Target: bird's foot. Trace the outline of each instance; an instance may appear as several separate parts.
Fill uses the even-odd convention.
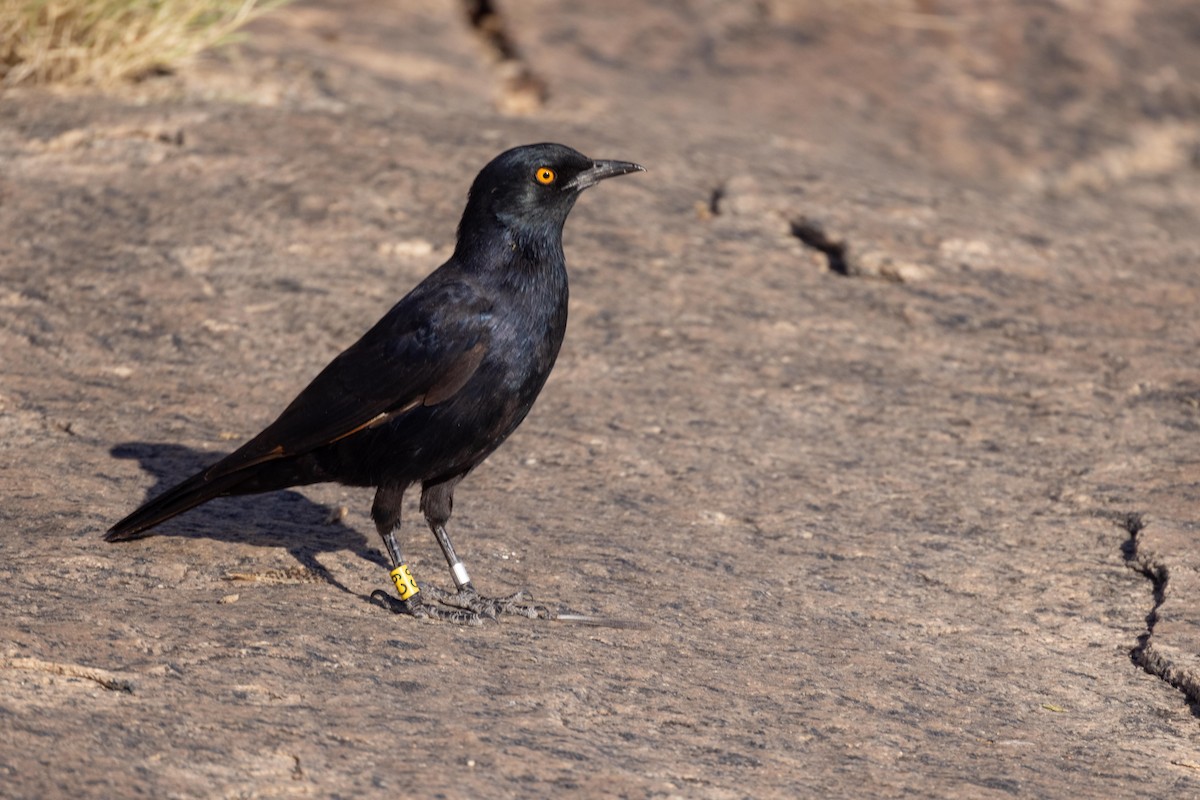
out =
[[[420,595],[414,595],[404,601],[382,590],[377,590],[369,597],[374,604],[398,614],[403,614],[427,621],[441,621],[456,624],[478,626],[488,621],[496,622],[500,614],[512,614],[586,626],[631,629],[646,629],[651,627],[649,620],[626,620],[580,614],[568,611],[559,612],[531,601],[526,592],[520,591],[508,596],[494,599],[479,596],[473,588],[452,593],[428,585],[421,593],[435,602],[428,604],[423,602]]]
[[[397,614],[404,614],[421,620],[449,622],[456,624],[479,626],[489,619],[495,620],[495,616],[482,614],[471,609],[423,603],[419,595],[415,595],[406,600],[402,600],[382,590],[375,590],[370,598],[373,603]]]
[[[500,614],[523,616],[529,618],[554,619],[558,616],[557,612],[545,605],[534,602],[527,592],[521,591],[500,598],[489,598],[480,595],[470,584],[453,593],[447,592],[437,587],[427,586],[424,590],[433,600],[457,610],[466,610],[490,619],[496,619]]]

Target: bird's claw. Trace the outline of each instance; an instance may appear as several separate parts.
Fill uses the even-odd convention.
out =
[[[440,621],[463,625],[480,626],[488,619],[495,621],[494,615],[490,616],[465,608],[454,608],[437,605],[430,605],[423,603],[417,595],[405,600],[401,600],[382,590],[375,590],[370,597],[373,603],[397,614],[402,614],[426,621]]]
[[[393,612],[431,621],[441,621],[467,625],[480,625],[488,621],[498,621],[498,617],[503,614],[527,617],[531,619],[557,619],[557,612],[547,606],[534,602],[525,591],[519,591],[505,597],[491,598],[481,596],[472,587],[451,593],[434,586],[425,586],[418,595],[402,600],[383,590],[375,590],[370,598],[373,603]],[[429,604],[423,601],[422,595],[435,602]]]
[[[523,616],[532,619],[554,619],[557,615],[555,611],[544,605],[534,602],[526,591],[518,591],[505,597],[491,598],[482,596],[473,588],[469,586],[454,593],[447,592],[437,587],[427,587],[426,590],[431,598],[446,606],[470,611],[490,619],[495,619],[502,615]]]
[[[527,592],[521,591],[502,598],[484,598],[472,588],[451,593],[434,586],[428,586],[421,592],[439,605],[425,604],[418,595],[401,600],[382,590],[373,591],[370,599],[373,603],[398,614],[403,614],[427,621],[444,621],[458,624],[478,626],[488,621],[497,622],[500,614],[506,614],[560,621],[565,623],[595,627],[627,629],[647,629],[652,626],[645,620],[628,620],[580,614],[569,611],[559,612],[532,601]]]
[[[423,591],[431,600],[460,612],[467,611],[486,619],[495,620],[501,615],[523,616],[529,618],[554,619],[558,615],[555,611],[545,605],[534,602],[527,592],[519,591],[507,596],[496,598],[490,598],[479,595],[474,588],[469,586],[452,593],[433,586],[426,586]]]

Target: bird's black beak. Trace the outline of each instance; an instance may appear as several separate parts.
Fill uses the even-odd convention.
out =
[[[591,167],[579,173],[567,183],[565,188],[577,190],[582,190],[594,185],[600,181],[609,178],[645,170],[642,166],[629,162],[606,160],[598,160],[593,162]]]

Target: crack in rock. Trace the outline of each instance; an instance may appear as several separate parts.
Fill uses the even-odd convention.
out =
[[[830,224],[806,214],[797,214],[794,203],[801,190],[767,191],[745,175],[740,175],[711,187],[706,199],[696,201],[695,208],[699,219],[709,220],[719,217],[732,217],[741,230],[770,236],[773,242],[778,237],[791,237],[823,256],[828,271],[844,277],[875,278],[898,283],[916,282],[927,277],[929,270],[923,265],[896,257],[878,247],[864,247],[860,242],[852,246],[848,236],[831,229]]]
[[[1129,512],[1118,522],[1130,536],[1122,545],[1122,550],[1127,566],[1151,581],[1153,592],[1153,605],[1146,617],[1146,631],[1138,637],[1137,643],[1130,651],[1130,660],[1147,673],[1160,679],[1182,692],[1195,713],[1200,714],[1200,681],[1192,672],[1180,669],[1174,660],[1161,654],[1155,647],[1153,639],[1156,625],[1161,619],[1160,611],[1166,599],[1170,577],[1168,566],[1154,554],[1143,552],[1139,542],[1139,534],[1148,526],[1141,513]]]
[[[848,277],[859,272],[853,269],[847,257],[848,246],[846,242],[827,235],[823,226],[819,223],[803,217],[790,222],[791,233],[804,244],[824,254],[830,271]]]
[[[709,216],[719,216],[722,212],[721,205],[727,194],[727,186],[723,183],[712,189],[707,206],[707,212]]]
[[[0,657],[0,669],[26,670],[93,681],[107,690],[133,694],[136,683],[128,678],[110,671],[78,664],[50,661],[28,657]]]
[[[498,110],[506,114],[519,115],[531,114],[541,109],[548,96],[547,84],[536,75],[522,57],[506,27],[504,17],[491,0],[460,0],[472,31],[483,46],[501,82],[500,91],[496,103]]]
[[[821,222],[803,216],[789,220],[789,232],[804,245],[824,254],[829,272],[846,277],[865,278],[876,278],[898,283],[915,282],[926,277],[927,270],[919,264],[896,259],[880,249],[864,249],[856,245],[853,251],[847,238],[829,232]]]

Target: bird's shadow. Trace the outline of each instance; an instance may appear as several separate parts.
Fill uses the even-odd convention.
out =
[[[314,502],[295,491],[285,490],[256,495],[218,498],[164,523],[155,531],[156,535],[207,539],[286,549],[299,564],[313,575],[347,593],[357,595],[334,577],[316,558],[321,553],[349,550],[361,558],[388,569],[390,565],[381,552],[370,544],[363,534],[344,525],[332,508]],[[217,458],[214,454],[179,445],[147,442],[126,442],[115,446],[109,451],[114,458],[137,460],[141,468],[157,480],[144,499],[148,500],[214,463]]]

